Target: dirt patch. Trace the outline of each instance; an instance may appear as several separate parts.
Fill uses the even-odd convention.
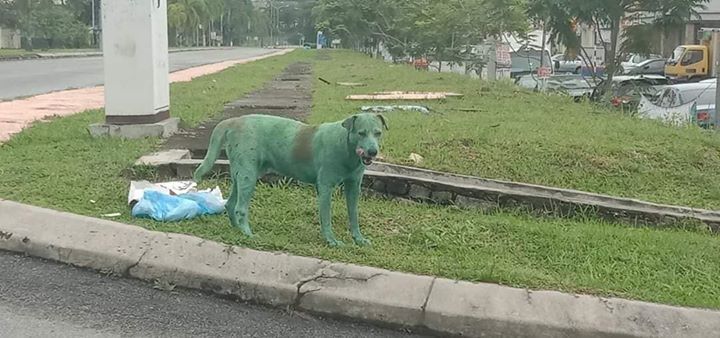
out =
[[[222,114],[215,118],[207,121],[197,127],[183,130],[169,138],[165,143],[164,148],[169,149],[187,149],[191,151],[193,158],[201,158],[205,156],[212,131],[218,123],[229,118],[252,114],[262,114],[280,116],[304,122],[309,115],[312,103],[312,65],[308,63],[296,63],[289,66],[279,75],[260,89],[239,100],[227,104]],[[224,152],[220,158],[225,158]]]

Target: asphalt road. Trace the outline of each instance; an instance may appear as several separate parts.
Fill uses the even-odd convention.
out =
[[[0,337],[70,337],[74,338],[89,337],[321,337],[411,337],[407,333],[376,328],[371,326],[326,319],[227,300],[198,292],[186,290],[161,291],[144,282],[102,275],[95,272],[0,251]]]
[[[6,100],[19,97],[24,97],[71,88],[81,88],[99,85],[103,84],[103,66],[102,57],[81,57],[79,58],[39,59],[29,60],[7,61],[0,62],[0,100]],[[179,70],[200,65],[238,59],[248,58],[274,52],[270,49],[248,48],[234,48],[230,49],[209,50],[170,53],[169,58],[171,71]]]

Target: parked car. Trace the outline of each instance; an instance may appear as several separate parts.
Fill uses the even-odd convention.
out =
[[[658,91],[671,84],[670,80],[664,76],[654,75],[622,75],[613,77],[611,87],[610,102],[613,106],[634,109],[640,101],[641,95],[652,96],[656,95]],[[595,89],[590,98],[595,101],[600,101],[605,95],[605,79]]]
[[[710,129],[714,129],[718,127],[718,121],[715,101],[713,97],[712,103],[701,104],[700,101],[692,107],[690,113],[692,118],[697,125],[703,128]]]
[[[695,102],[699,105],[715,104],[715,92],[716,84],[711,82],[699,82],[697,83],[689,83],[670,85],[665,87],[658,93],[655,104],[663,108],[669,108],[676,107],[690,103]]]
[[[595,87],[600,80],[599,78],[594,79],[575,74],[558,74],[550,76],[547,80],[543,81],[539,79],[536,75],[531,74],[519,77],[517,83],[518,86],[543,92],[549,92],[560,93],[572,97],[575,101],[579,101],[584,97],[589,97],[592,93]]]
[[[584,64],[583,60],[580,56],[576,56],[574,59],[566,57],[566,55],[562,54],[556,54],[551,59],[556,72],[561,73],[579,73],[582,68]]]
[[[716,82],[699,82],[695,83],[686,83],[667,86],[657,93],[650,103],[643,103],[639,109],[639,113],[644,116],[681,121],[687,121],[698,125],[704,128],[716,128],[718,124],[717,116],[715,106]]]
[[[647,60],[652,59],[659,59],[664,58],[660,55],[655,54],[645,55],[634,53],[632,53],[627,55],[621,63],[621,67],[623,70],[636,67],[641,63]]]
[[[545,55],[541,57],[543,53],[541,50],[530,48],[524,48],[511,52],[510,51],[511,61],[511,78],[516,81],[520,76],[531,74],[535,74],[539,72],[541,67],[548,70],[552,70],[552,63],[550,53],[546,50],[544,53]],[[543,63],[542,66],[540,64],[542,58]]]
[[[605,65],[595,65],[595,67],[583,66],[581,70],[579,72],[582,76],[589,77],[605,77],[606,75],[606,69]]]
[[[665,76],[665,69],[666,59],[658,58],[660,59],[652,59],[646,60],[642,62],[635,66],[629,66],[624,69],[625,74],[630,75],[643,75],[641,74],[650,75],[658,75]]]

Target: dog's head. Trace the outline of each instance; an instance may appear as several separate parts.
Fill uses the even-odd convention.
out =
[[[381,114],[362,113],[351,116],[342,123],[342,126],[348,130],[348,143],[353,148],[355,153],[365,165],[370,165],[379,153],[379,144],[383,134],[383,131],[388,129],[385,118]]]

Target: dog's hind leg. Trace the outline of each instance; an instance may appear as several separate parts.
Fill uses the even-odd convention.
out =
[[[254,193],[258,177],[258,171],[256,167],[251,165],[245,165],[232,176],[233,185],[230,199],[235,198],[234,205],[228,208],[228,213],[232,208],[233,214],[230,218],[234,226],[239,227],[244,234],[249,237],[253,237],[249,222],[249,205]]]
[[[238,197],[236,185],[232,179],[233,183],[231,184],[230,195],[225,206],[231,225],[235,227],[240,227],[240,223],[238,220],[238,216],[236,212]]]

